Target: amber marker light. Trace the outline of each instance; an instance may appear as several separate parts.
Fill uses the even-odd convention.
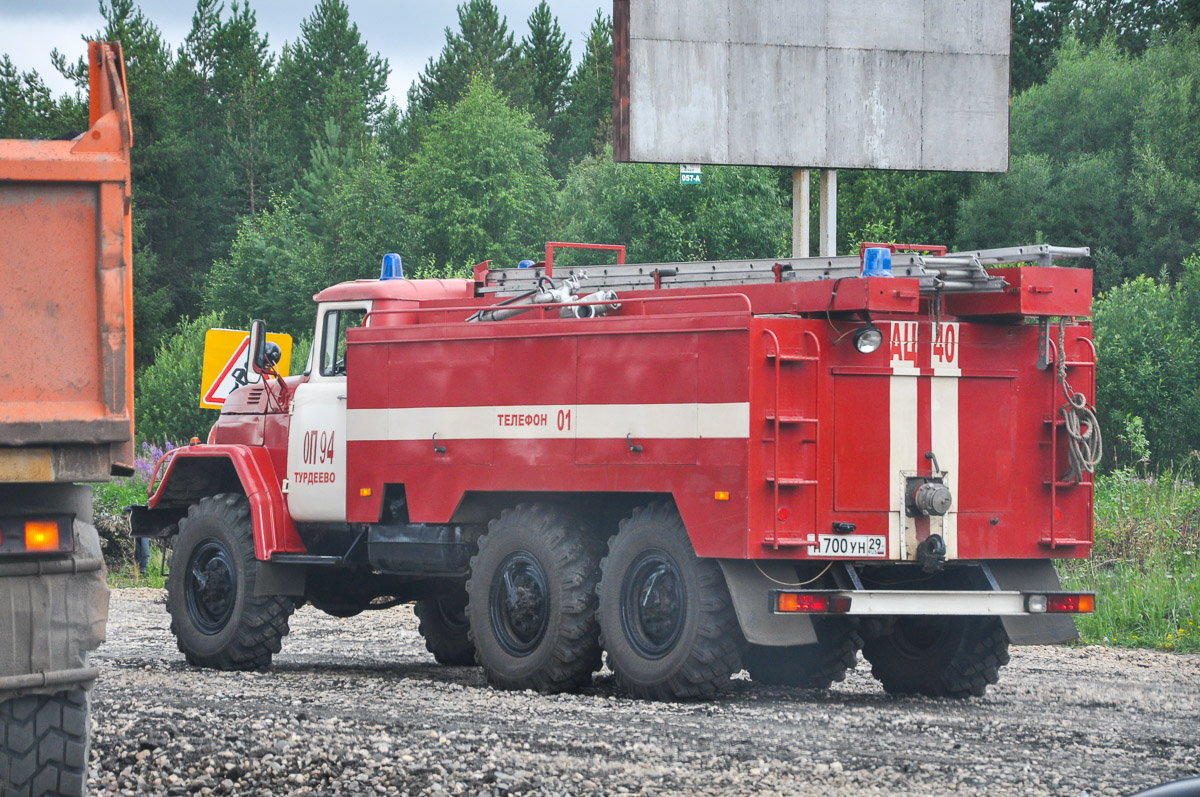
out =
[[[372,496],[372,488],[368,487],[360,488],[359,495],[364,498]]]
[[[714,496],[715,500],[720,501],[727,501],[731,498],[729,492],[725,491],[715,491]]]
[[[55,521],[46,521],[33,520],[25,522],[25,545],[27,551],[59,551],[59,524]]]

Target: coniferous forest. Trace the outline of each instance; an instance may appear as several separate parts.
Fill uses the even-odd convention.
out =
[[[134,125],[133,192],[138,433],[146,441],[178,440],[206,433],[213,415],[197,407],[202,333],[211,326],[244,327],[252,316],[296,337],[300,356],[311,334],[311,294],[333,282],[376,275],[383,252],[399,252],[409,276],[465,276],[474,262],[536,259],[546,239],[624,243],[633,262],[780,256],[790,252],[790,170],[706,166],[702,186],[680,186],[676,167],[611,162],[612,36],[610,17],[599,11],[575,54],[548,1],[535,7],[519,39],[491,0],[466,0],[400,107],[388,99],[389,64],[369,48],[345,0],[319,0],[304,18],[296,41],[268,42],[251,3],[198,0],[186,39],[170,43],[134,0],[101,0],[104,27],[85,37],[122,42]],[[839,251],[848,251],[863,239],[905,240],[974,248],[1039,242],[1092,246],[1097,291],[1096,338],[1101,355],[1100,396],[1111,465],[1181,461],[1200,444],[1200,0],[1013,0],[1011,171],[1004,175],[842,171],[839,178]],[[75,94],[54,97],[41,77],[0,56],[0,138],[55,138],[87,127],[86,68],[75,52],[54,54],[55,67],[79,86]]]

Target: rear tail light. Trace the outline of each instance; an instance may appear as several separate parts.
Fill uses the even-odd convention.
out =
[[[818,591],[808,592],[786,592],[780,591],[773,593],[775,597],[773,609],[776,613],[805,613],[818,614],[845,613],[850,610],[851,597],[839,593]]]
[[[1031,613],[1093,613],[1095,609],[1095,597],[1093,593],[1051,593],[1047,594],[1032,594],[1027,596],[1026,603],[1027,610]]]
[[[72,518],[68,515],[54,517],[16,518],[0,519],[0,555],[60,553],[68,553],[73,551]]]

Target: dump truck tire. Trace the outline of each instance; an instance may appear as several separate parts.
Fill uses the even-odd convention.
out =
[[[418,629],[425,642],[425,646],[439,664],[450,666],[473,666],[475,662],[475,647],[470,638],[469,625],[466,614],[466,594],[461,597],[424,600],[416,602],[414,611],[419,621]]]
[[[572,690],[591,682],[591,674],[602,667],[596,616],[596,588],[599,562],[603,548],[576,515],[558,507],[542,504],[523,504],[503,511],[500,517],[491,521],[471,562],[471,576],[467,583],[469,636],[476,649],[476,658],[491,685],[506,689],[530,689],[546,693]]]
[[[814,625],[818,640],[815,644],[800,646],[767,646],[749,645],[744,656],[744,664],[752,680],[767,685],[814,689],[827,689],[835,682],[844,681],[847,670],[856,667],[858,652],[863,643],[854,625],[841,618],[815,618]]]
[[[79,797],[86,792],[87,770],[89,754],[89,693],[84,690],[69,690],[55,694],[22,697],[0,702],[0,795],[7,797],[36,797],[42,795],[61,795],[65,797]]]
[[[179,523],[180,531],[174,543],[167,585],[171,630],[190,664],[224,670],[258,670],[268,668],[273,654],[280,651],[282,638],[289,632],[288,620],[295,607],[288,597],[255,595],[257,571],[249,504],[244,495],[223,494],[203,499],[189,508],[188,516]]]
[[[987,685],[997,683],[999,669],[1009,662],[1008,639],[999,618],[963,617],[897,617],[892,633],[866,640],[862,653],[872,666],[872,674],[889,694],[918,694],[936,697],[964,698],[984,695]]]
[[[676,507],[662,501],[638,508],[623,521],[600,568],[599,611],[602,645],[620,686],[634,697],[658,700],[676,700],[712,697],[741,667],[741,652],[744,642],[724,577],[716,561],[697,558]]]

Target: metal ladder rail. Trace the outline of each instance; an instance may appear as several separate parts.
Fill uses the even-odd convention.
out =
[[[656,288],[693,287],[838,279],[860,276],[861,260],[858,254],[832,257],[759,259],[557,267],[553,279],[587,274],[583,287],[614,290],[640,290]],[[940,256],[924,256],[913,253],[895,253],[892,257],[893,276],[921,279],[922,293],[942,289],[935,281],[960,281],[968,276],[975,284],[958,290],[1000,290],[1003,286],[1001,278],[989,277],[983,270],[984,266],[1034,261],[1041,265],[1050,265],[1055,258],[1071,259],[1089,256],[1091,250],[1086,247],[1071,248],[1039,245],[948,253]],[[488,282],[479,289],[482,294],[515,294],[536,289],[546,269],[535,267],[522,269],[496,269],[488,272]]]
[[[819,471],[815,461],[819,455],[819,421],[818,417],[789,416],[786,421],[779,405],[783,362],[801,363],[820,362],[820,343],[816,335],[809,330],[803,330],[803,340],[811,339],[816,352],[812,355],[786,353],[774,331],[770,329],[763,329],[764,336],[769,336],[774,346],[774,351],[768,350],[765,358],[774,360],[774,385],[773,406],[766,416],[773,424],[773,459],[772,470],[765,479],[773,484],[772,531],[770,540],[763,542],[778,551],[781,544],[807,544],[800,541],[784,541],[780,539],[779,530],[780,489],[784,487],[791,488],[813,487],[814,491],[813,506],[813,528],[816,528],[818,507],[815,492],[818,479],[784,478],[780,470],[781,423],[813,424],[813,444],[818,447],[814,457],[814,467]],[[819,385],[814,373],[813,386],[813,405],[815,409],[819,398]]]
[[[1062,481],[1059,476],[1058,444],[1059,429],[1066,425],[1059,411],[1063,399],[1057,379],[1051,379],[1051,412],[1043,421],[1050,429],[1051,469],[1048,483],[1051,491],[1050,536],[1039,538],[1039,544],[1052,549],[1094,544],[1094,511],[1087,514],[1087,540],[1070,539],[1058,539],[1056,518],[1058,510],[1057,495],[1059,488],[1072,488],[1083,487],[1094,492],[1094,481],[1073,482]],[[1090,371],[1090,393],[1094,401],[1096,385],[1096,351],[1094,343],[1089,338],[1076,338],[1076,342],[1085,342],[1092,355],[1092,360],[1065,360],[1066,368],[1083,367]],[[1057,341],[1051,340],[1049,345],[1054,355],[1050,365],[1054,368],[1058,360]]]

